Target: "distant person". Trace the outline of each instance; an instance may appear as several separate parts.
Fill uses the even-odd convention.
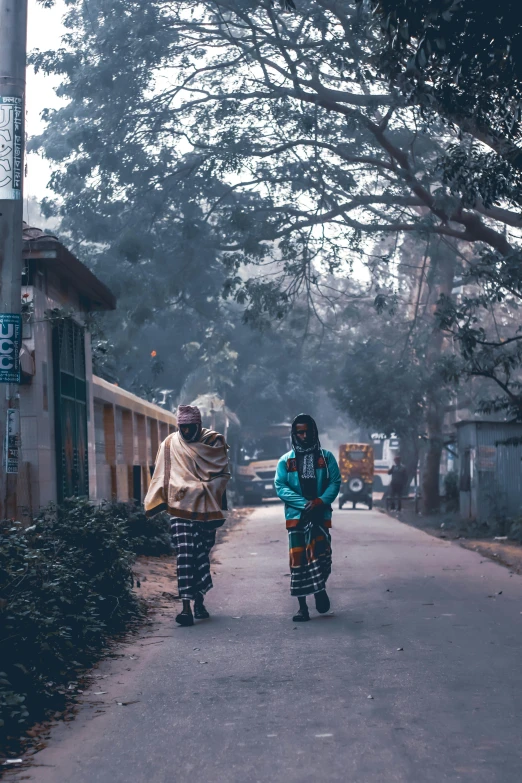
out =
[[[293,618],[293,622],[304,622],[310,619],[306,596],[313,594],[318,613],[327,613],[331,607],[325,585],[331,572],[331,537],[328,531],[331,526],[332,504],[339,493],[341,478],[337,462],[333,454],[320,446],[317,425],[311,416],[302,413],[294,419],[291,430],[293,449],[280,458],[276,471],[275,488],[279,498],[285,502],[286,525],[289,536],[290,567],[291,575],[290,594],[298,598],[299,609]]]
[[[230,477],[227,452],[228,447],[222,434],[203,428],[199,408],[180,404],[177,416],[179,431],[169,435],[160,446],[152,480],[144,502],[147,517],[166,510],[171,516],[171,529],[174,549],[177,557],[178,590],[184,608],[175,621],[182,626],[192,626],[195,619],[206,619],[210,616],[204,604],[204,596],[213,586],[210,570],[210,552],[215,543],[216,531],[224,522],[226,506],[226,486]],[[190,602],[194,601],[194,614]]]
[[[394,458],[394,464],[388,471],[388,475],[391,475],[390,494],[390,508],[395,511],[395,502],[397,499],[397,510],[402,511],[402,498],[406,490],[408,477],[406,467],[402,464],[400,455],[396,455]]]

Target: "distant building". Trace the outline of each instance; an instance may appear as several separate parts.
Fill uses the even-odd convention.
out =
[[[88,321],[90,312],[116,309],[115,297],[109,289],[54,236],[25,225],[23,250],[24,270],[22,282],[23,342],[21,353],[22,382],[20,388],[21,434],[21,455],[17,486],[17,506],[20,513],[32,513],[41,506],[72,496],[87,496],[93,499],[112,498],[141,500],[150,480],[150,473],[161,439],[176,428],[176,420],[173,414],[93,375]]]

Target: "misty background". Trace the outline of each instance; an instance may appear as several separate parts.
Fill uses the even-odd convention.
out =
[[[522,419],[521,338],[519,323],[522,180],[514,145],[520,134],[520,119],[513,107],[519,84],[510,31],[490,27],[501,22],[477,17],[471,26],[458,8],[450,11],[452,29],[462,24],[465,37],[456,49],[443,14],[429,41],[412,24],[390,23],[379,3],[346,3],[343,7],[307,0],[296,7],[230,0],[91,0],[30,0],[28,112],[29,147],[25,209],[28,222],[54,232],[116,293],[118,310],[92,320],[95,372],[169,409],[207,394],[216,394],[247,429],[257,431],[307,410],[318,420],[325,445],[369,438],[371,432],[396,433],[411,474],[421,461],[426,512],[438,506],[440,462],[454,443],[456,421],[482,415],[511,420]],[[492,88],[487,52],[494,36],[493,60],[503,50],[510,63]]]

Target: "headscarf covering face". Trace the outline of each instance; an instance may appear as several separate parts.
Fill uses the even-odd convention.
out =
[[[317,495],[316,470],[316,464],[320,449],[320,445],[317,426],[315,420],[310,416],[306,414],[300,414],[293,420],[291,429],[292,443],[295,451],[299,478],[301,489],[305,498],[314,500]],[[308,426],[306,442],[301,441],[297,435],[297,424],[307,424]]]
[[[184,428],[188,428],[188,434],[185,434],[180,426],[180,436],[187,442],[194,442],[198,440],[201,434],[201,425],[193,423],[189,424],[180,425]]]

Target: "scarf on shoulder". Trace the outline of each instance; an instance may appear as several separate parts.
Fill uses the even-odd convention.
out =
[[[181,437],[179,432],[169,435],[161,445],[158,453],[154,473],[144,503],[147,516],[153,516],[163,510],[178,518],[204,522],[224,519],[227,513],[222,509],[224,492],[230,477],[227,452],[228,447],[223,436],[216,432],[202,428],[200,439],[189,443]]]

